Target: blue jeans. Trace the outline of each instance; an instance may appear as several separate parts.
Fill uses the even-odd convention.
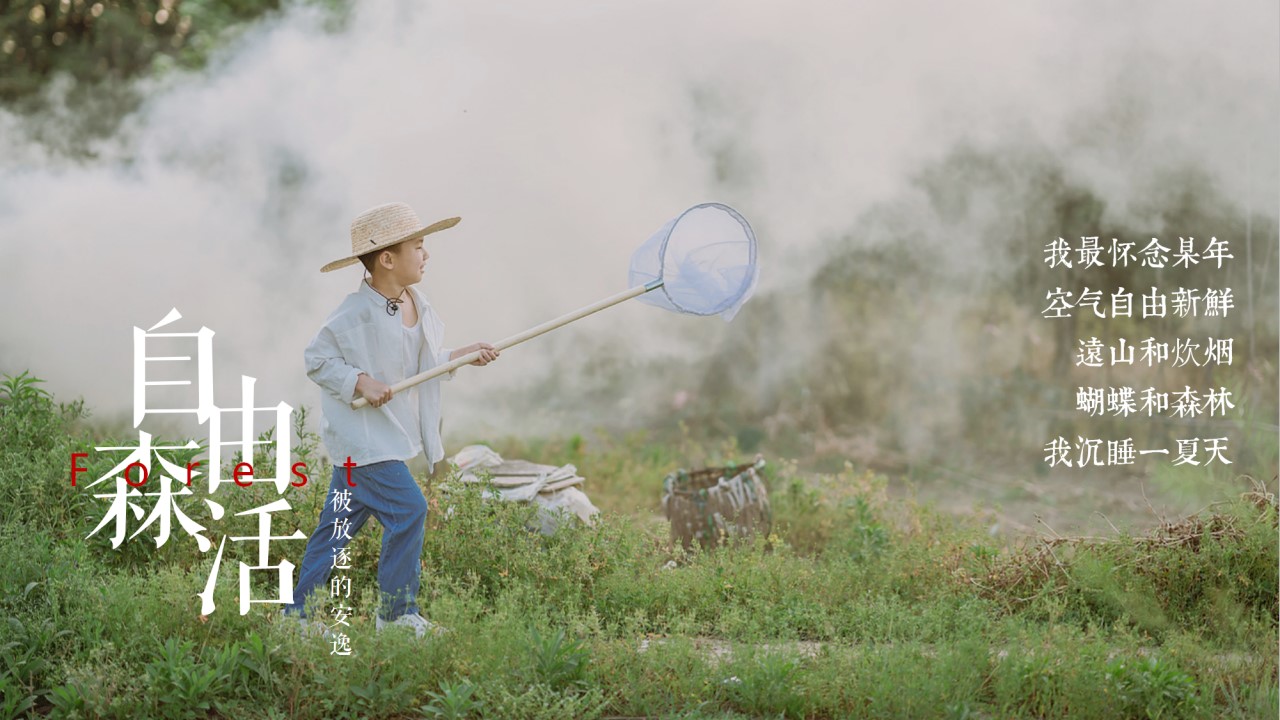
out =
[[[417,612],[416,599],[420,583],[420,563],[428,508],[426,500],[403,461],[388,461],[351,468],[351,480],[356,486],[351,488],[347,482],[347,468],[336,465],[317,527],[308,541],[294,593],[294,604],[284,606],[284,612],[305,616],[304,603],[313,590],[319,589],[321,597],[327,601],[329,597],[328,581],[334,569],[336,550],[352,543],[339,532],[335,538],[335,526],[341,528],[345,519],[345,534],[353,538],[371,514],[382,525],[384,531],[378,573],[381,598],[380,616],[387,620]],[[335,508],[335,492],[349,492],[349,507]],[[351,600],[344,597],[333,601],[350,607]]]

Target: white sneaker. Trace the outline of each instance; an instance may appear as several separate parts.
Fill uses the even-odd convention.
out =
[[[287,622],[296,624],[299,633],[304,637],[322,637],[326,640],[331,640],[336,636],[335,633],[322,623],[314,621],[304,618],[292,613],[284,613],[281,617],[281,622]]]
[[[424,618],[419,613],[410,613],[399,616],[395,621],[389,622],[380,617],[376,618],[376,631],[381,632],[385,627],[396,626],[404,626],[414,629],[417,637],[424,637],[428,631],[437,637],[449,631],[447,629]]]

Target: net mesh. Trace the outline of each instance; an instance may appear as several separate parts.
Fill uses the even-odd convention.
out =
[[[749,224],[736,210],[719,203],[703,203],[690,208],[657,231],[633,254],[628,278],[632,287],[660,280],[663,287],[638,297],[642,302],[683,313],[706,316],[719,315],[726,321],[731,320],[754,291],[758,278],[756,258],[756,238]]]

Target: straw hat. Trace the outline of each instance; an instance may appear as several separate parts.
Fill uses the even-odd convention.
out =
[[[450,228],[460,222],[460,217],[449,218],[424,226],[414,211],[405,203],[390,203],[371,208],[357,217],[351,224],[352,255],[329,263],[321,267],[321,272],[327,272],[354,264],[360,256],[373,251],[390,247],[405,241],[419,238],[431,233]]]

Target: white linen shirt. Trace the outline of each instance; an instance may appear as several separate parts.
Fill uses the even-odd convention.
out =
[[[407,367],[402,349],[404,332],[401,316],[386,313],[386,299],[362,280],[359,289],[346,297],[307,346],[304,357],[308,377],[321,387],[322,437],[333,464],[339,467],[349,459],[360,466],[391,460],[406,461],[416,456],[415,444],[386,403],[377,409],[369,405],[357,410],[351,409],[358,377],[362,372],[388,385],[446,362],[453,349],[442,347],[444,324],[417,288],[409,287],[419,312],[419,329],[424,338],[416,367]],[[432,466],[444,457],[440,428],[440,377],[416,386],[421,446]],[[443,377],[451,380],[456,370]]]

